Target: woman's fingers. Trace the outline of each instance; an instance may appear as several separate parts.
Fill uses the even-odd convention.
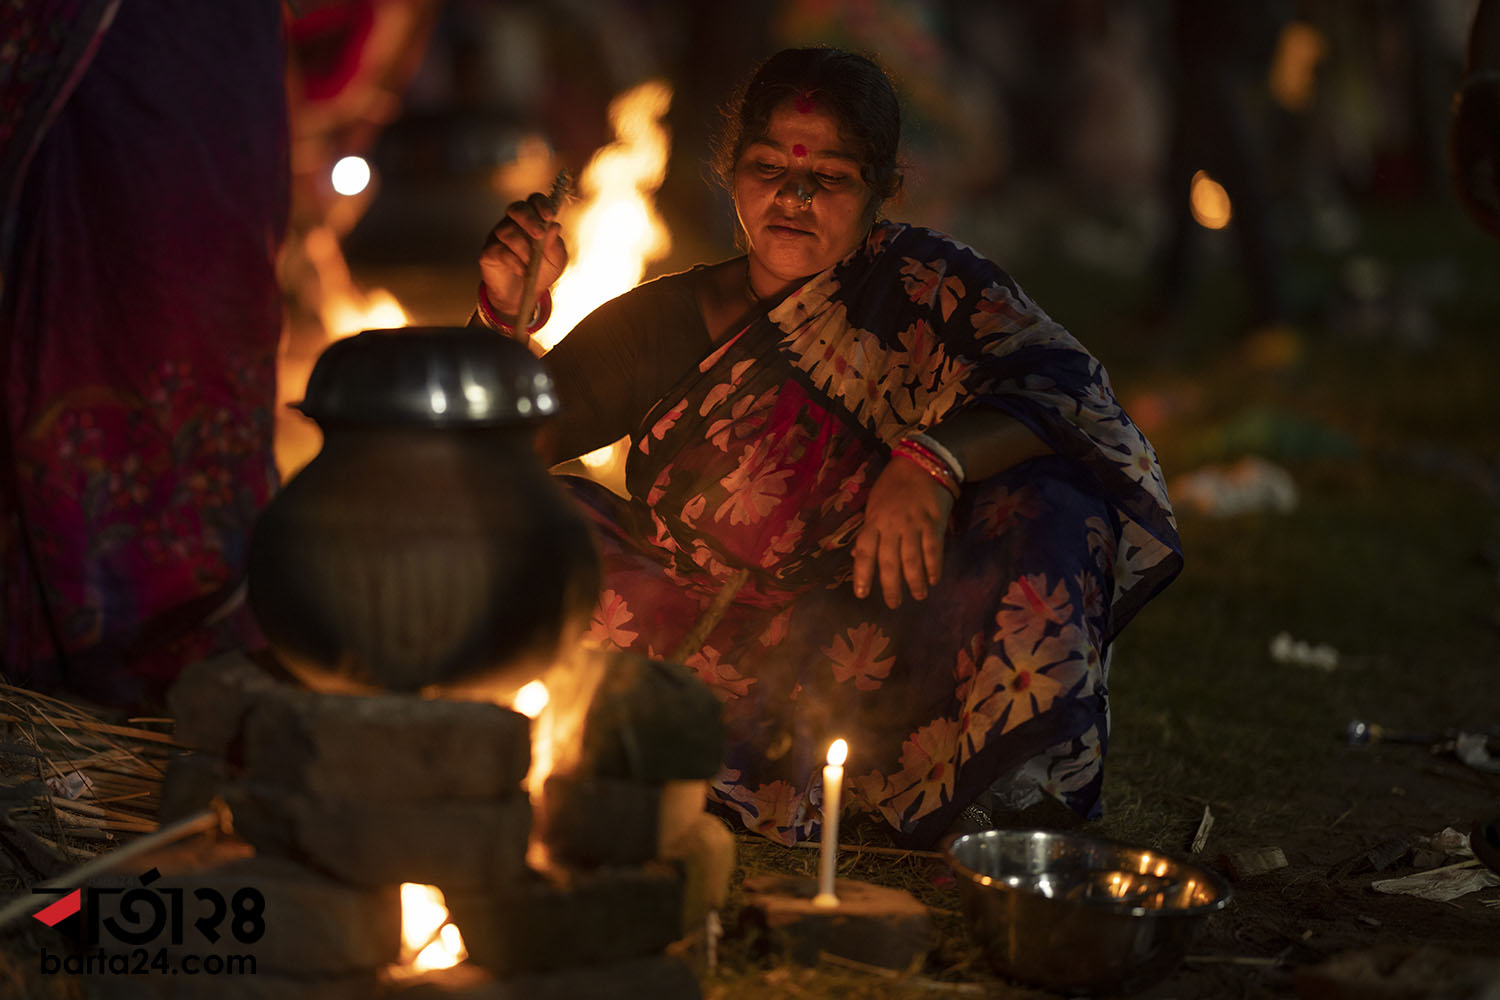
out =
[[[881,535],[878,548],[879,554],[879,574],[884,600],[888,608],[894,609],[900,605],[903,593],[902,581],[903,575],[902,551],[905,546],[903,534],[899,532],[886,532]]]
[[[942,575],[943,535],[953,503],[951,495],[919,468],[900,462],[891,462],[877,479],[866,502],[865,519],[853,547],[855,596],[867,597],[877,576],[885,603],[893,609],[899,606],[907,591],[917,600],[924,600]]]
[[[481,272],[493,307],[504,315],[514,314],[523,296],[525,277],[534,248],[541,246],[542,257],[534,291],[550,287],[566,267],[567,253],[561,234],[561,227],[555,220],[555,208],[545,195],[538,193],[525,200],[511,203],[499,224],[492,230],[480,255]]]
[[[853,550],[853,585],[856,596],[862,599],[868,596],[877,561],[878,532],[867,514],[865,522],[857,535]]]
[[[921,543],[922,551],[922,559],[927,572],[926,582],[930,585],[936,585],[941,577],[943,550],[943,534],[946,524],[947,515],[945,514],[940,523],[935,523],[922,533]]]

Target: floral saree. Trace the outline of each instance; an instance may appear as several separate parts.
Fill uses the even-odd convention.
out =
[[[978,794],[997,787],[1017,803],[1049,794],[1084,816],[1097,815],[1108,729],[1106,676],[1109,646],[1120,629],[1181,567],[1175,526],[1153,449],[1116,404],[1102,366],[991,262],[931,230],[880,223],[860,249],[797,289],[761,319],[717,345],[660,400],[633,434],[627,468],[628,502],[586,480],[569,480],[597,526],[606,579],[588,637],[598,645],[667,658],[739,570],[749,571],[726,612],[686,662],[723,700],[731,744],[711,794],[750,828],[786,844],[817,835],[821,803],[820,770],[832,739],[848,739],[849,807],[876,813],[911,842],[931,842]],[[862,601],[853,595],[851,550],[869,489],[902,433],[938,426],[950,415],[979,405],[1000,409],[1026,424],[1055,452],[962,488],[946,540],[942,577],[925,600],[887,609],[876,593]]]

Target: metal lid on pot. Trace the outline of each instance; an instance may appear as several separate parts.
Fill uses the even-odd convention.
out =
[[[328,423],[444,427],[492,426],[535,422],[554,415],[559,407],[554,383],[544,364],[522,345],[489,329],[460,327],[409,327],[371,330],[335,342],[321,353],[308,379],[304,399],[292,406],[321,424]]]

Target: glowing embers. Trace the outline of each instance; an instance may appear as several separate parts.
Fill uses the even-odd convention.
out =
[[[468,954],[458,927],[448,919],[449,913],[443,894],[437,887],[408,882],[401,885],[402,917],[402,949],[399,970],[414,973],[449,968],[465,960]]]

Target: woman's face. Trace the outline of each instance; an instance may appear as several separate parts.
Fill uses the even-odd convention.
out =
[[[873,218],[873,192],[861,177],[861,165],[849,144],[841,138],[838,120],[817,103],[799,99],[786,101],[772,112],[765,134],[747,144],[735,167],[733,192],[737,215],[747,239],[751,286],[759,296],[771,294],[793,281],[824,270],[851,252],[864,237]]]

